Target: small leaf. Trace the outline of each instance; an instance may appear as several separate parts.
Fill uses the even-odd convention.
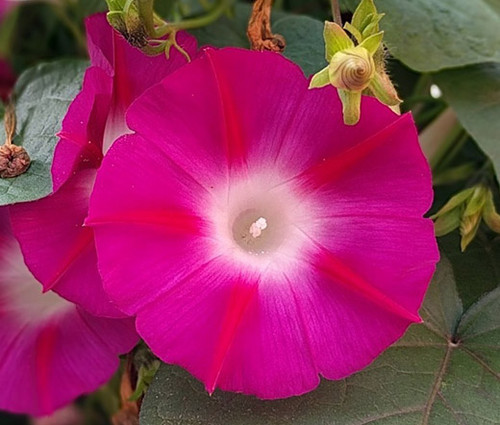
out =
[[[346,33],[338,24],[331,22],[326,21],[324,28],[324,37],[326,48],[326,60],[329,62],[336,53],[346,49],[354,47],[354,43],[352,41]]]
[[[312,78],[310,82],[309,88],[318,88],[323,87],[329,84],[330,84],[329,75],[329,67],[327,66],[322,70],[315,74]]]
[[[57,141],[56,133],[60,130],[63,118],[69,105],[80,89],[83,73],[88,64],[84,61],[70,61],[66,60],[36,66],[22,74],[14,90],[16,101],[17,127],[14,144],[23,146],[31,157],[31,165],[27,172],[15,178],[9,179],[0,179],[0,205],[5,205],[39,199],[49,194],[52,190],[51,167],[54,148]]]

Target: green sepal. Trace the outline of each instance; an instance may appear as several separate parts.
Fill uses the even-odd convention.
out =
[[[475,187],[471,197],[468,199],[464,213],[464,216],[474,216],[481,213],[486,201],[487,190],[484,186],[480,185]]]
[[[129,401],[136,401],[140,399],[146,392],[159,368],[161,364],[160,360],[155,360],[150,364],[146,365],[142,365],[139,369],[136,387],[133,394],[130,396]]]
[[[471,216],[463,215],[460,225],[460,233],[462,237],[461,240],[461,251],[464,252],[469,244],[472,242],[476,235],[480,225],[481,221],[481,213],[477,213]]]
[[[145,28],[149,37],[156,37],[155,30],[155,21],[154,4],[154,0],[136,0],[139,17]]]
[[[344,25],[344,29],[350,33],[356,40],[359,45],[363,40],[363,37],[361,32],[349,22],[346,22]]]
[[[354,43],[343,29],[337,24],[329,21],[325,21],[324,32],[324,38],[326,49],[326,59],[329,63],[331,59],[336,53],[346,49],[354,47]]]
[[[431,216],[432,219],[436,219],[460,205],[464,203],[472,194],[475,188],[473,187],[464,190],[453,196],[438,212]]]
[[[379,32],[380,31],[379,24],[380,20],[386,15],[382,13],[380,14],[376,14],[370,17],[370,22],[361,30],[363,38],[366,38],[370,36]]]
[[[390,106],[395,106],[401,104],[401,99],[398,97],[397,92],[392,83],[390,79],[385,72],[383,74],[376,72],[372,79],[370,83],[369,88],[377,99],[383,103]]]
[[[482,217],[487,226],[493,231],[500,234],[500,216],[496,210],[493,199],[493,195],[490,189],[486,196],[486,200],[484,205]]]
[[[377,10],[373,1],[374,0],[362,0],[356,9],[351,20],[351,24],[355,27],[362,33],[366,25],[370,22],[366,20],[369,15],[377,15]]]
[[[343,113],[344,123],[347,125],[354,125],[358,123],[360,118],[361,92],[357,92],[338,89],[338,93],[342,103],[343,107]]]
[[[384,33],[385,32],[381,31],[368,37],[364,39],[360,45],[362,47],[369,51],[372,56],[375,54],[380,47],[381,46]]]
[[[318,88],[323,87],[329,84],[330,84],[329,75],[329,67],[327,66],[313,76],[310,82],[309,88]]]
[[[441,216],[434,222],[434,226],[435,234],[438,237],[443,236],[455,230],[460,226],[463,208],[458,207]]]

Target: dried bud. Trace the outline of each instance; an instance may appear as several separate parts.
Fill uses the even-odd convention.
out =
[[[352,48],[346,49],[336,53],[332,58],[329,67],[329,75],[330,81],[336,88],[352,91],[360,92],[368,87],[376,71],[374,61],[369,51],[360,45]]]
[[[16,177],[26,172],[30,165],[31,161],[28,154],[24,148],[16,145],[6,144],[0,147],[0,178],[11,178]]]
[[[148,42],[148,31],[139,11],[137,3],[136,1],[129,2],[122,0],[107,0],[109,10],[107,17],[109,24],[122,34],[123,37],[133,46],[139,48],[143,48],[147,46]]]

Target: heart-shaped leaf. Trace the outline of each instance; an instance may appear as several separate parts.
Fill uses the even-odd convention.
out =
[[[500,2],[492,0],[375,0],[378,11],[386,14],[380,23],[381,29],[385,31],[385,41],[392,54],[414,70],[426,72],[491,61],[500,62],[500,11]],[[354,5],[349,1],[352,10]]]

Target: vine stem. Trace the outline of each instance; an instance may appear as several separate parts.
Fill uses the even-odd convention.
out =
[[[163,32],[167,33],[168,31],[173,29],[178,30],[185,30],[197,28],[202,27],[208,25],[216,20],[233,4],[234,0],[218,0],[216,4],[205,14],[201,16],[185,20],[178,22],[168,23],[164,26],[157,29],[157,35],[161,35]]]
[[[342,20],[340,7],[339,2],[338,0],[331,0],[331,4],[332,14],[334,22],[338,24],[341,28],[342,26]]]
[[[6,136],[5,145],[10,146],[12,145],[12,141],[14,137],[16,128],[16,117],[15,108],[12,102],[9,102],[5,108],[4,119],[5,132]]]

